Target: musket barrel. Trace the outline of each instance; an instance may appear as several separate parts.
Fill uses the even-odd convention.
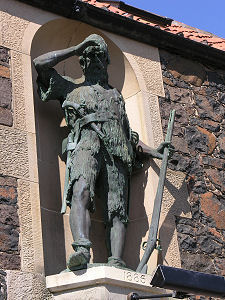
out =
[[[162,202],[164,186],[165,182],[167,166],[168,162],[169,153],[169,149],[165,148],[163,153],[163,157],[160,172],[158,185],[157,192],[155,198],[153,211],[152,215],[151,224],[149,230],[149,234],[147,244],[144,255],[143,256],[140,262],[136,271],[141,273],[144,267],[147,263],[150,257],[150,256],[155,248],[156,243],[160,216]],[[167,142],[171,142],[174,123],[175,115],[175,110],[170,111],[170,116],[168,124],[167,132],[165,140]]]

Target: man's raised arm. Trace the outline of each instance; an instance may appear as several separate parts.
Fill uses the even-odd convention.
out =
[[[75,47],[71,47],[67,49],[52,51],[53,52],[49,52],[38,57],[33,60],[34,64],[35,67],[38,73],[45,71],[50,68],[52,68],[57,64],[62,61],[74,55],[76,55],[76,45]]]
[[[89,46],[96,46],[96,43],[93,41],[84,40],[83,42],[75,46],[66,49],[49,52],[38,57],[33,60],[36,69],[39,75],[44,71],[45,71],[50,68],[52,68],[57,64],[62,61],[74,55],[79,56],[82,54],[83,50]]]

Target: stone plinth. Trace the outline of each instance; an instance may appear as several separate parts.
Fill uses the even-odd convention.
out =
[[[159,294],[165,293],[165,290],[151,287],[150,283],[152,276],[126,270],[105,266],[101,266],[72,272],[63,273],[46,277],[46,284],[48,289],[54,295],[54,299],[66,300],[67,299],[104,300],[110,299],[111,300],[123,300],[127,299],[127,295],[132,292],[136,292],[140,295]]]

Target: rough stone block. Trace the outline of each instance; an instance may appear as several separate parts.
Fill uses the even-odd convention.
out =
[[[174,81],[166,77],[164,77],[163,80],[164,84],[168,85],[174,87],[175,85],[175,83],[173,82]],[[165,89],[165,85],[164,86]]]
[[[8,64],[9,62],[10,57],[9,55],[9,51],[8,49],[4,47],[0,47],[0,62],[3,62]]]
[[[206,156],[203,156],[202,159],[202,163],[205,165],[211,166],[218,169],[225,169],[225,163],[224,159],[215,158]]]
[[[0,124],[4,125],[9,126],[11,127],[13,123],[13,119],[12,112],[10,110],[3,108],[0,107]]]
[[[0,186],[10,186],[17,187],[17,179],[13,177],[5,176],[0,176]]]
[[[224,187],[225,182],[224,173],[223,171],[219,171],[215,169],[206,169],[205,171],[210,181],[219,189],[221,189],[222,192],[225,192],[225,185]]]
[[[4,66],[0,64],[0,75],[1,77],[10,78],[10,71],[9,67]]]
[[[169,93],[170,100],[173,101],[181,103],[190,105],[192,102],[191,92],[187,89],[180,88],[176,87],[176,88],[168,86],[167,89]]]
[[[10,8],[10,6],[6,4],[4,7],[7,12],[7,13],[3,14],[3,16],[1,22],[1,43],[6,47],[14,50],[21,51],[22,49],[22,39],[24,35],[24,33],[29,23],[30,22],[23,17],[19,17],[18,14],[15,14],[15,10],[20,11],[18,10],[22,10],[24,15],[26,10],[27,13],[26,7],[18,7],[18,5],[14,4],[12,4]],[[12,11],[12,7],[14,7],[13,9]]]
[[[192,225],[185,225],[185,226],[182,224],[178,224],[177,227],[176,226],[178,232],[183,234],[194,235],[195,233],[195,231]]]
[[[215,273],[222,276],[225,276],[225,269],[224,258],[219,257],[215,257],[214,259]]]
[[[219,132],[220,130],[220,123],[214,122],[216,121],[208,120],[204,120],[203,122],[204,128],[205,128],[213,132]]]
[[[176,103],[172,102],[172,103],[161,100],[163,101],[160,101],[161,106],[160,109],[161,117],[166,120],[168,121],[169,117],[169,114],[171,109],[175,109],[176,110],[175,123],[175,127],[177,126],[181,127],[179,126],[181,125],[177,123],[182,123],[182,125],[188,125],[188,120],[190,116],[190,115],[194,115],[194,109],[190,106],[187,107],[187,111],[180,103]]]
[[[17,201],[17,192],[15,188],[16,187],[8,186],[4,186],[0,187],[0,203],[4,203],[15,204]]]
[[[220,136],[218,140],[219,148],[220,148],[220,152],[224,157],[225,153],[225,135],[224,134]]]
[[[224,239],[223,234],[224,233],[218,232],[220,231],[214,228],[207,227],[206,226],[207,230],[206,234],[210,233],[213,238],[213,239],[222,244]]]
[[[213,240],[210,236],[203,236],[198,239],[198,243],[201,251],[204,253],[208,254],[212,254],[221,255],[222,253],[222,245]]]
[[[172,144],[173,144],[176,150],[176,151],[180,151],[180,152],[188,154],[189,152],[188,145],[184,138],[181,138],[177,136],[173,136],[172,140]]]
[[[211,132],[213,132],[217,137],[220,133],[221,125],[222,125],[221,123],[213,121],[208,119],[204,119],[204,120],[198,118],[198,116],[191,116],[190,121],[190,125],[197,125],[210,131]]]
[[[182,268],[194,271],[202,272],[206,273],[210,273],[214,274],[216,273],[213,261],[213,259],[204,254],[199,254],[195,253],[191,254],[192,253],[181,252],[181,260]]]
[[[0,77],[0,105],[2,108],[6,108],[10,109],[11,108],[12,94],[12,89],[11,82],[10,80],[6,78],[2,78]],[[0,66],[0,75],[1,77],[1,64]]]
[[[207,153],[208,150],[207,145],[207,137],[200,132],[196,127],[192,126],[188,126],[185,131],[185,138],[187,142],[190,149],[194,151],[197,151],[195,150],[205,153]]]
[[[48,291],[46,288],[45,277],[41,274],[36,274],[29,272],[24,272],[12,270],[8,270],[6,271],[7,275],[7,283],[8,299],[11,300],[22,300],[27,299],[32,300],[30,299],[43,300],[48,300],[53,299],[53,296]]]
[[[208,149],[207,154],[211,155],[213,152],[216,146],[216,137],[211,133],[205,129],[198,126],[197,127],[197,128],[202,134],[206,136],[208,141],[207,142],[207,147]]]
[[[12,226],[0,224],[0,250],[1,252],[12,251],[18,251],[19,234],[17,230],[13,229],[13,227]]]
[[[168,166],[170,169],[179,171],[187,173],[190,168],[190,159],[187,157],[185,157],[181,154],[175,152],[169,161]],[[175,149],[177,149],[176,146],[175,147]],[[174,143],[172,144],[175,145]]]
[[[19,226],[19,221],[17,209],[18,209],[17,204],[16,206],[17,200],[17,182],[16,178],[5,176],[0,176],[0,268],[7,269],[20,269],[20,257],[18,252],[19,234],[18,230]]]
[[[213,71],[207,71],[207,79],[209,83],[212,83],[217,85],[224,84],[224,80],[222,76],[217,72]]]
[[[171,74],[175,77],[185,81],[196,86],[201,86],[205,79],[206,75],[206,73],[204,67],[200,64],[187,59],[183,58],[179,56],[174,56],[174,58],[170,60],[167,66]]]
[[[0,150],[1,148],[0,157],[1,162],[0,167],[0,174],[2,174],[18,178],[24,178],[29,179],[29,170],[28,166],[29,162],[28,156],[27,139],[27,134],[22,131],[9,128],[2,128],[3,126],[0,129]]]
[[[225,104],[225,93],[222,93],[219,98],[219,101],[224,104]]]
[[[200,117],[204,119],[207,118],[208,118],[214,121],[220,122],[223,120],[224,116],[224,109],[222,105],[217,101],[216,102],[213,98],[209,98],[199,95],[197,96],[196,97],[196,102],[197,106],[196,107]]]
[[[6,272],[5,272],[1,270],[0,271],[0,299],[2,300],[6,300],[7,298],[7,292],[6,277]]]
[[[189,149],[196,151],[202,152],[208,154],[212,154],[216,146],[216,137],[211,133],[205,129],[198,126],[196,127],[192,126],[188,126],[185,131],[185,137],[188,143]]]
[[[21,261],[20,256],[19,254],[11,253],[0,252],[0,268],[7,270],[19,270],[21,266]]]
[[[205,186],[205,181],[203,180],[196,180],[194,184],[193,189],[194,192],[199,194],[204,193],[207,191],[206,184]]]
[[[0,204],[0,223],[8,225],[19,226],[19,222],[17,210],[17,206],[8,205]]]
[[[201,195],[200,196],[201,209],[207,217],[212,217],[215,222],[217,228],[225,230],[225,211],[222,206],[213,193],[209,192],[206,193]]]
[[[178,237],[180,249],[192,252],[196,252],[197,246],[197,244],[195,238],[190,236],[191,235],[183,234],[179,234]]]

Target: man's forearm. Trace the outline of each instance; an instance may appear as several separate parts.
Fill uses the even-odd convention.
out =
[[[142,157],[145,158],[150,158],[148,157],[162,159],[162,154],[157,151],[157,149],[155,149],[148,147],[150,148],[144,149],[143,148],[143,153],[141,153]]]
[[[83,42],[75,46],[66,49],[53,51],[42,55],[34,59],[34,64],[36,69],[46,69],[54,67],[55,65],[64,60],[74,55],[78,55],[78,56],[82,55],[83,52],[86,47],[91,46],[97,46],[97,43],[94,41],[85,39]]]
[[[172,153],[174,152],[174,148],[171,144],[170,142],[162,142],[157,149],[154,149],[142,143],[141,148],[137,148],[138,150],[138,155],[143,158],[148,158],[148,157],[161,159],[163,158],[164,148],[168,147],[171,154]]]
[[[74,55],[76,55],[76,47],[74,46],[66,49],[49,52],[38,57],[33,60],[34,64],[36,68],[37,69],[41,68],[42,69],[46,69],[54,67],[55,65],[64,60]]]

